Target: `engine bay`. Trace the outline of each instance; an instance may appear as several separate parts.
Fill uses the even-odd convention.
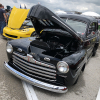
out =
[[[52,33],[45,32],[41,34],[40,37],[36,38],[37,39],[33,41],[32,40],[31,45],[39,48],[43,49],[45,50],[41,53],[43,54],[51,56],[58,58],[62,58],[69,55],[78,50],[78,45],[79,43],[74,39],[70,36],[63,36],[62,34],[60,35]]]

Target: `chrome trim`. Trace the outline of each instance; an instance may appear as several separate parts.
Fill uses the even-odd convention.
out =
[[[66,25],[54,16],[52,16],[53,18],[57,20],[65,26],[76,34],[73,30],[72,30]]]
[[[13,63],[14,63],[19,66],[21,67],[24,66],[25,69],[28,69],[32,71],[35,71],[47,74],[51,75],[56,76],[56,74],[51,72],[51,73],[46,71],[37,69],[35,68],[31,68],[31,67],[24,64],[15,59],[14,58]],[[20,65],[21,65],[22,66],[20,66]],[[38,68],[38,67],[37,66],[37,68]]]
[[[43,67],[37,66],[39,65],[34,65],[30,63],[25,62],[25,61],[20,59],[13,55],[11,56],[15,57],[13,59],[15,58],[16,59],[23,63],[28,65],[31,66],[32,69],[33,67],[36,68],[41,69],[47,71],[55,73],[53,72],[57,73],[56,72],[54,69],[50,69]]]
[[[49,62],[50,60],[50,58],[45,57],[44,60]]]
[[[36,72],[36,70],[34,71],[27,68],[25,68],[24,64],[21,64],[19,62],[16,61],[14,61],[14,63],[16,66],[18,66],[26,70],[27,71],[35,74],[40,75],[45,77],[48,77],[48,78],[53,78],[53,79],[56,79],[55,75],[56,76],[56,74],[53,74],[51,73],[52,75],[54,75],[54,76],[52,76],[51,75],[49,76],[49,75],[48,76],[46,72],[42,74],[42,73]],[[19,64],[20,64],[20,65]],[[37,71],[38,71],[38,70]],[[50,74],[50,73],[49,74]]]
[[[31,74],[33,73],[28,72],[23,69],[22,69],[18,66],[13,63],[14,66],[21,71],[31,77],[36,77],[34,78],[42,79],[48,81],[56,81],[56,79],[55,79],[51,78],[53,79],[43,77],[42,75],[42,77],[37,75]]]
[[[13,64],[16,68],[25,73],[25,74],[34,78],[36,78],[48,81],[56,81],[56,79],[51,79],[38,76],[27,72],[22,69],[14,64]]]
[[[20,48],[18,48],[17,51],[22,52],[22,49]]]
[[[18,54],[14,52],[13,53],[13,54],[29,62],[39,65],[47,67],[54,69],[56,69],[56,67],[51,65],[46,64],[38,61],[31,57],[27,56],[23,56]]]
[[[35,86],[45,89],[49,91],[60,93],[64,93],[68,91],[67,87],[65,86],[59,86],[46,83],[35,79],[25,75],[25,74],[22,73],[18,71],[11,67],[8,63],[4,62],[4,65],[6,69],[17,77],[30,83]]]
[[[59,61],[57,64],[57,68],[59,72],[64,73],[68,73],[69,69],[69,68],[68,64],[64,61]],[[64,72],[61,72],[59,69],[59,64],[61,64],[61,63],[65,64],[67,68],[68,69]],[[61,67],[61,66],[60,65],[60,67]]]
[[[9,53],[11,54],[13,52],[13,48],[11,44],[7,43],[6,47],[6,51]],[[10,49],[12,50],[9,52],[7,46],[8,46],[12,47]]]

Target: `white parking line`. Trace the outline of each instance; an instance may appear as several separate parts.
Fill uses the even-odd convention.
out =
[[[28,100],[38,100],[38,99],[32,86],[33,85],[31,85],[28,83],[24,81],[22,81],[23,86],[27,99]]]
[[[98,93],[96,100],[100,100],[100,87]]]

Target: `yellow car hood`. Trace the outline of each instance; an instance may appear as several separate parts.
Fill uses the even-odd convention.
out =
[[[27,15],[29,11],[29,9],[21,9],[17,8],[14,6],[11,12],[8,23],[8,27],[12,28],[16,28],[19,29],[23,23],[24,21],[27,17]]]

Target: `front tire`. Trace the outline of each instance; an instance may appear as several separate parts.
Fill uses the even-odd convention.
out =
[[[85,69],[85,64],[84,64],[81,70],[83,73]]]
[[[95,56],[99,45],[99,43],[95,44],[95,45],[92,52],[93,53],[92,56]]]
[[[73,85],[76,85],[78,81],[79,77],[78,75],[78,77],[74,83]]]
[[[97,52],[96,48],[94,48],[92,56],[95,56],[96,54],[96,50]]]

